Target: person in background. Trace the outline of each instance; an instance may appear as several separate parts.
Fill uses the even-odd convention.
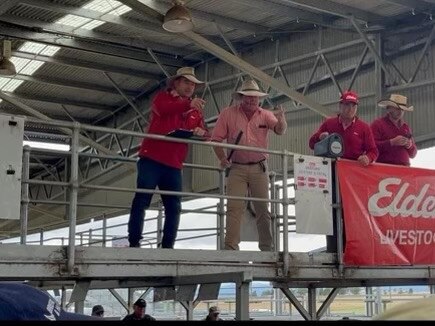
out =
[[[192,98],[196,86],[203,83],[196,78],[194,68],[188,67],[179,68],[175,75],[169,78],[167,89],[157,93],[152,101],[151,120],[147,133],[165,135],[175,130],[188,128],[192,130],[194,135],[204,136],[206,132],[202,112],[205,102],[202,98]],[[157,186],[160,190],[175,191],[182,191],[182,175],[181,171],[188,152],[188,147],[187,143],[181,143],[144,138],[139,151],[139,159],[137,163],[137,188],[154,190]],[[163,248],[173,248],[178,230],[181,208],[181,197],[177,195],[161,195],[165,213],[162,243],[157,245]],[[153,194],[149,193],[136,193],[132,203],[128,226],[129,247],[140,247],[144,223],[145,211],[150,205]]]
[[[267,149],[269,130],[278,135],[283,135],[287,128],[287,124],[282,106],[274,111],[265,110],[259,106],[259,99],[269,95],[260,91],[258,84],[253,80],[247,79],[242,84],[240,89],[234,94],[236,104],[224,109],[220,114],[212,133],[211,141],[218,142],[226,141],[228,143]],[[233,150],[231,159],[230,154],[226,155],[222,147],[213,147],[222,168],[230,169],[226,184],[226,191],[228,196],[246,196],[249,190],[253,197],[269,199],[269,180],[267,162],[268,154],[258,152],[238,150]],[[225,245],[225,250],[239,250],[240,236],[242,218],[246,209],[246,201],[228,199],[227,203]],[[254,201],[260,250],[265,251],[272,251],[271,217],[268,208],[268,202]]]
[[[204,320],[207,321],[222,321],[222,320],[219,316],[220,314],[220,310],[218,306],[212,306],[209,308],[209,312],[208,314]]]
[[[391,94],[389,99],[381,100],[378,104],[378,106],[386,109],[386,115],[375,120],[371,125],[372,130],[377,147],[380,152],[376,162],[398,165],[410,166],[410,158],[414,158],[417,153],[417,148],[412,136],[412,132],[410,128],[403,118],[405,112],[413,112],[413,106],[408,106],[407,101],[407,97],[397,94]]]
[[[344,153],[343,158],[357,161],[363,166],[367,166],[375,161],[378,156],[378,150],[375,143],[372,132],[369,125],[357,117],[357,112],[359,100],[357,93],[348,90],[341,95],[339,105],[339,113],[337,117],[332,117],[325,120],[314,134],[309,138],[309,147],[313,150],[316,143],[333,133],[338,133],[343,139]]]
[[[100,317],[104,317],[104,309],[102,305],[97,305],[93,306],[91,315],[93,316]]]
[[[128,315],[123,318],[123,321],[146,320],[149,321],[155,321],[157,320],[153,317],[145,313],[146,309],[146,302],[145,300],[140,298],[134,303],[133,308],[133,313]]]

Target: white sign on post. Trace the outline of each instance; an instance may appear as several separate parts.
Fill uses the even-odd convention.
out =
[[[331,159],[327,158],[312,156],[301,155],[294,157],[295,208],[296,214],[296,233],[320,234],[333,235],[332,188]]]

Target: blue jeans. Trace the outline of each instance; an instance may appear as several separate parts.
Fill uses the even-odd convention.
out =
[[[181,170],[167,166],[156,161],[146,158],[140,158],[137,164],[137,188],[150,189],[154,189],[158,186],[159,190],[178,191],[182,191],[182,181]],[[181,209],[181,196],[167,195],[161,195],[162,200],[165,212],[165,217],[161,247],[164,248],[173,248],[177,233],[179,224]],[[136,193],[132,203],[131,211],[128,226],[128,234],[129,242],[131,247],[138,246],[141,239],[144,225],[145,210],[149,208],[153,194],[143,193]]]

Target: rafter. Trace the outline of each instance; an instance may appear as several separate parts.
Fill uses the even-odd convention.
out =
[[[163,75],[158,74],[151,72],[130,69],[126,68],[122,68],[115,66],[82,60],[75,58],[69,58],[57,56],[53,57],[49,57],[40,55],[36,55],[28,53],[16,51],[12,51],[13,56],[26,59],[35,60],[61,65],[84,68],[85,69],[101,72],[108,72],[120,74],[142,78],[147,79],[159,80],[163,78]]]
[[[149,63],[155,61],[147,53],[141,50],[119,45],[119,46],[114,45],[95,40],[93,41],[76,38],[66,37],[60,37],[58,33],[52,32],[44,32],[36,31],[32,28],[20,27],[8,25],[9,26],[4,25],[0,27],[0,35],[16,38],[28,41],[35,41],[40,43],[75,49],[89,52],[130,59]],[[169,58],[166,56],[161,56],[161,60],[164,64],[176,67],[180,67],[186,64],[183,60],[174,58],[175,57]]]
[[[58,86],[64,88],[83,89],[116,95],[117,95],[116,88],[107,87],[96,84],[84,82],[73,81],[59,78],[23,75],[18,74],[14,76],[14,80],[15,79],[41,84],[45,84],[54,86]],[[139,93],[127,90],[122,91],[130,96],[134,96]]]
[[[414,0],[386,0],[386,2],[399,5],[422,12],[430,11],[435,9],[435,5],[424,1]]]
[[[273,8],[278,9],[282,15],[286,15],[293,18],[295,21],[298,19],[302,21],[306,21],[314,23],[321,25],[327,22],[327,19],[321,15],[303,10],[278,3],[271,4],[269,0],[238,0],[238,3],[254,8],[259,8],[257,9],[262,10],[268,11],[273,5]]]
[[[55,23],[47,23],[36,19],[24,18],[9,14],[0,16],[0,21],[32,28],[36,27],[45,31],[50,31],[64,35],[86,39],[99,42],[103,41],[108,43],[119,44],[128,47],[134,47],[140,50],[146,51],[146,48],[142,48],[145,43],[147,47],[151,47],[157,51],[173,54],[182,55],[187,53],[186,51],[174,46],[172,46],[165,44],[148,41],[141,38],[131,37],[124,35],[115,35],[83,29],[79,29],[64,25]]]
[[[49,2],[45,0],[22,0],[21,3],[31,6],[45,9],[66,14],[71,14],[92,19],[97,19],[105,22],[143,30],[147,29],[151,31],[167,34],[167,33],[161,26],[161,24],[156,21],[152,22],[146,21],[138,21],[130,18],[107,14],[101,15],[100,13],[90,10]],[[229,27],[252,32],[264,32],[265,26],[218,15],[200,10],[190,9],[194,18],[222,24]],[[166,10],[170,7],[161,7]],[[165,5],[159,3],[159,5]]]
[[[327,0],[270,0],[269,5],[273,5],[277,4],[288,5],[307,10],[313,12],[318,12],[339,17],[346,18],[353,16],[358,20],[362,20],[366,22],[377,21],[381,20],[385,17],[370,12],[359,9],[358,8]]]
[[[89,109],[93,110],[104,111],[111,111],[116,109],[116,107],[106,106],[108,105],[103,105],[95,103],[91,103],[82,101],[77,101],[69,99],[65,99],[57,98],[46,96],[39,96],[22,94],[14,92],[16,93],[8,93],[9,96],[15,99],[20,100],[28,100],[32,101],[50,103],[62,105],[66,105],[80,107]]]

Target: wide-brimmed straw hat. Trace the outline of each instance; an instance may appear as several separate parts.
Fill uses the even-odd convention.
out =
[[[242,95],[247,96],[253,96],[264,97],[268,96],[268,94],[261,91],[257,83],[253,79],[249,79],[244,81],[243,82],[239,90],[238,90],[232,95],[237,97],[238,96]]]
[[[389,99],[379,101],[378,104],[379,107],[386,107],[391,106],[396,107],[405,111],[411,112],[415,109],[414,108],[413,106],[408,106],[407,101],[407,97],[402,95],[396,94],[391,94],[389,98]]]
[[[195,71],[193,67],[182,67],[177,70],[176,74],[170,77],[168,81],[171,82],[180,77],[184,77],[189,80],[196,84],[203,84],[204,82],[197,79],[197,78],[195,75]]]

